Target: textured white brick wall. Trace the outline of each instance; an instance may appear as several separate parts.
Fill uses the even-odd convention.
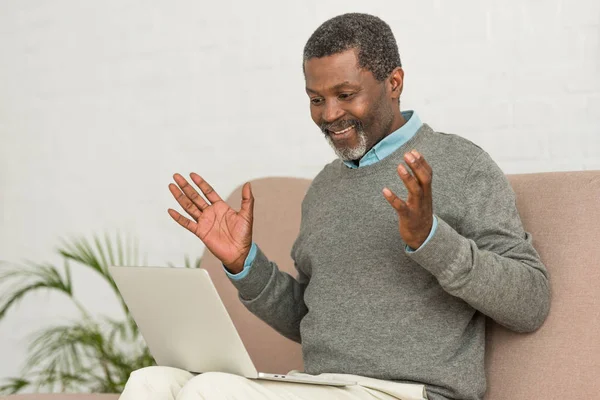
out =
[[[334,155],[309,117],[301,66],[301,50],[310,33],[325,19],[349,11],[371,12],[387,20],[396,34],[406,74],[402,107],[416,109],[423,120],[439,130],[461,134],[485,148],[507,173],[565,170],[600,169],[600,2],[596,0],[450,1],[243,1],[143,1],[7,0],[0,2],[0,175],[2,214],[0,229],[0,260],[58,261],[51,250],[67,235],[122,230],[138,236],[151,264],[183,261],[183,254],[198,255],[204,250],[198,241],[171,222],[165,210],[174,204],[166,187],[173,172],[201,172],[225,195],[246,179],[270,175],[312,177]],[[19,309],[0,323],[0,377],[17,374],[24,357],[28,333],[52,321],[75,315],[65,298],[41,294],[20,304]],[[93,310],[115,314],[118,309],[100,280],[85,270],[75,274],[77,295]]]

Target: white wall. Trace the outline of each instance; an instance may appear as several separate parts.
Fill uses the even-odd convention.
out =
[[[172,222],[165,209],[175,206],[167,188],[173,173],[201,172],[224,196],[245,180],[269,175],[311,177],[334,155],[310,119],[301,66],[302,47],[313,30],[327,18],[349,11],[371,12],[385,19],[395,31],[406,74],[403,108],[413,108],[437,130],[461,134],[484,147],[507,173],[567,170],[600,169],[600,2],[596,0],[448,1],[226,1],[149,1],[3,0],[0,4],[0,173],[2,216],[0,228],[0,260],[58,261],[53,251],[62,236],[121,230],[137,235],[150,264],[182,263],[184,253],[195,257],[204,250],[200,242]],[[76,314],[63,298],[43,294],[25,301],[0,324],[0,377],[18,374],[25,352],[27,334],[52,321]],[[95,311],[116,314],[118,309],[102,282],[90,273],[76,273],[78,295]]]

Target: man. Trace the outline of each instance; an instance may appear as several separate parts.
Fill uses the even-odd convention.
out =
[[[297,280],[278,270],[252,241],[253,199],[250,184],[243,185],[241,210],[236,212],[197,174],[189,176],[205,195],[205,199],[179,174],[168,188],[191,219],[169,209],[170,217],[199,237],[223,265],[246,307],[288,338],[301,342],[306,374],[349,374],[362,384],[344,389],[269,382],[256,382],[225,374],[204,374],[192,379],[188,372],[154,368],[133,373],[123,396],[142,393],[141,382],[156,386],[153,392],[179,392],[178,399],[265,398],[301,398],[388,399],[402,396],[397,382],[425,383],[428,399],[482,399],[485,392],[484,345],[486,316],[517,332],[537,330],[548,314],[550,298],[547,272],[531,244],[531,236],[524,231],[515,206],[514,194],[501,170],[482,149],[462,137],[436,132],[411,111],[401,112],[399,106],[404,76],[395,40],[388,24],[371,15],[345,14],[324,22],[305,45],[303,65],[312,118],[340,158],[325,167],[313,181],[303,202],[301,228],[291,252],[298,272]],[[174,398],[177,393],[167,393],[164,398]]]

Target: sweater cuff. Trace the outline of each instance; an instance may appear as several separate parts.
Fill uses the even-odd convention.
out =
[[[414,252],[405,251],[406,255],[435,276],[442,285],[452,282],[457,277],[464,273],[463,269],[470,268],[470,265],[465,265],[464,261],[466,258],[465,252],[470,252],[470,245],[468,239],[464,238],[442,219],[438,217],[438,223],[436,231],[427,244],[422,246]]]
[[[237,289],[241,297],[245,300],[253,300],[262,292],[269,282],[273,273],[274,266],[267,258],[258,246],[256,246],[256,254],[249,268],[244,270],[247,271],[246,275],[239,279],[233,278],[228,275],[230,280]]]

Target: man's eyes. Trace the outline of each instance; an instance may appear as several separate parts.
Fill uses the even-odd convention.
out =
[[[338,95],[338,99],[343,100],[348,100],[352,98],[355,94],[356,93],[342,93]],[[325,99],[321,98],[313,98],[310,100],[313,105],[319,105],[323,103]]]

